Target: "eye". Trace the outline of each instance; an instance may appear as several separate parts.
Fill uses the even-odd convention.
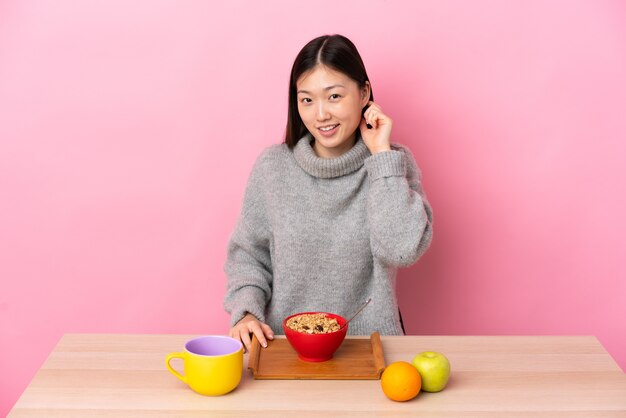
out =
[[[335,99],[339,99],[341,96],[338,94],[332,94],[330,97],[331,100]]]
[[[313,101],[309,98],[305,98],[307,97],[300,99],[300,102],[303,103],[310,103]]]

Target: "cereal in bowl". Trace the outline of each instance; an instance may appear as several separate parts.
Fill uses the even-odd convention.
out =
[[[288,328],[298,332],[310,334],[324,334],[334,332],[339,330],[340,326],[335,318],[331,318],[322,313],[316,313],[314,314],[303,314],[295,316],[289,319],[286,324]]]

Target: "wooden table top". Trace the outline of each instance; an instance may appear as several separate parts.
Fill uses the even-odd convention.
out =
[[[216,416],[223,417],[364,416],[381,417],[385,416],[466,417],[626,417],[626,376],[594,336],[408,336],[381,337],[386,364],[401,360],[410,362],[415,354],[424,351],[440,351],[450,359],[452,373],[447,389],[438,393],[421,393],[411,401],[401,403],[388,400],[382,392],[379,380],[254,380],[247,366],[247,355],[244,356],[244,373],[239,387],[228,395],[217,397],[204,397],[192,391],[166,369],[164,362],[166,353],[183,350],[184,343],[195,335],[134,335],[68,334],[62,338],[11,411],[8,417],[193,417]]]

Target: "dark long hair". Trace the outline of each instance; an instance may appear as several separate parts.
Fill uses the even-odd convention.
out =
[[[369,80],[361,57],[355,45],[345,36],[337,34],[321,36],[312,40],[304,46],[297,56],[292,67],[289,86],[288,109],[288,117],[285,138],[285,142],[290,149],[306,134],[307,130],[299,115],[298,108],[296,83],[303,74],[320,64],[342,73],[354,80],[360,88],[364,87]],[[373,95],[370,82],[370,96],[369,100],[373,101]]]

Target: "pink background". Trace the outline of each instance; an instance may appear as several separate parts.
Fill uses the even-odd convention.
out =
[[[626,7],[622,1],[418,1],[273,2],[143,1],[4,1],[0,2],[0,275],[0,416],[11,407],[63,333],[227,333],[229,319],[221,307],[226,279],[222,269],[227,241],[237,217],[247,176],[262,148],[281,141],[286,120],[286,94],[290,66],[299,49],[313,37],[326,33],[344,33],[358,45],[366,64],[378,103],[395,120],[394,139],[411,147],[423,171],[424,185],[435,211],[435,238],[430,250],[417,265],[399,273],[400,304],[409,334],[595,334],[623,369],[626,365],[625,189],[626,179]]]

